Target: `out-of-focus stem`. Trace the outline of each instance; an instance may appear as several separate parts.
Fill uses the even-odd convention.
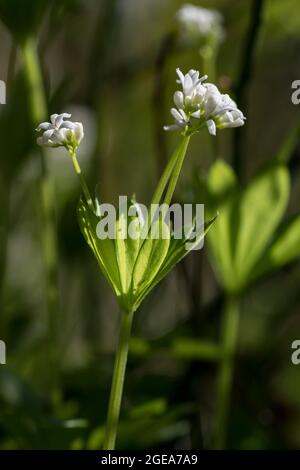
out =
[[[215,435],[215,440],[214,445],[216,449],[224,449],[226,446],[228,419],[230,408],[230,399],[234,368],[234,358],[236,350],[238,332],[239,318],[239,313],[238,298],[230,296],[226,299],[221,328],[221,356],[219,365],[219,369],[217,381],[217,405],[216,412]]]
[[[129,340],[130,340],[133,316],[133,312],[122,312],[119,340],[115,361],[110,397],[107,419],[106,431],[103,448],[105,450],[114,450],[115,446],[121,404],[126,368],[129,345]]]
[[[50,365],[57,369],[56,356],[57,322],[59,305],[58,296],[58,288],[57,284],[58,280],[57,266],[58,262],[54,197],[53,185],[48,176],[47,166],[44,151],[41,147],[40,149],[41,163],[40,188],[40,194],[42,218],[41,232],[46,274],[46,293],[48,320],[49,357]],[[35,37],[28,37],[21,45],[21,51],[27,83],[28,91],[28,97],[33,127],[46,119],[47,115],[47,108],[40,65],[37,49],[37,43]]]
[[[247,101],[246,97],[248,89],[249,83],[251,83],[253,70],[255,52],[261,27],[263,22],[263,9],[265,0],[252,0],[249,25],[246,35],[245,41],[242,48],[241,64],[239,77],[235,89],[235,97],[240,109],[247,115]],[[242,162],[242,146],[245,129],[242,127],[234,130],[233,137],[233,166],[236,172],[237,176],[241,179],[243,175]]]
[[[209,82],[213,83],[217,83],[217,62],[218,44],[216,38],[213,36],[208,44],[199,49],[199,53],[201,57],[203,65],[203,73],[207,75]],[[209,135],[210,146],[212,159],[213,160],[217,159],[219,151],[218,150],[218,135],[214,136]]]
[[[165,123],[164,112],[164,103],[166,83],[166,76],[165,78],[167,60],[168,60],[173,49],[176,37],[175,33],[171,32],[165,36],[162,42],[155,62],[154,73],[154,80],[152,100],[153,114],[154,135],[156,147],[157,163],[157,170],[158,174],[161,174],[165,166],[167,158],[167,147],[165,133],[163,127]]]
[[[209,75],[208,76],[209,82],[214,83],[215,83],[216,79],[216,66],[217,50],[217,46],[214,44],[208,45],[210,44],[207,45],[202,47],[199,51],[200,55],[202,59],[203,67],[203,74]]]
[[[37,124],[47,117],[47,108],[40,66],[37,49],[37,43],[34,37],[29,37],[22,43],[21,48],[26,77],[27,77],[28,95],[31,114],[34,123]]]

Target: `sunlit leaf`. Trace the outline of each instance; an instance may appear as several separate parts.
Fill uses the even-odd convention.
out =
[[[281,226],[273,242],[259,262],[253,274],[253,278],[269,272],[275,269],[277,269],[292,261],[300,256],[300,217],[298,214],[286,222]]]
[[[236,284],[233,271],[234,247],[232,242],[234,218],[235,218],[235,207],[238,200],[239,190],[234,172],[228,164],[219,159],[212,167],[208,176],[207,185],[209,197],[208,203],[206,209],[211,216],[213,212],[219,211],[219,216],[215,223],[214,230],[208,234],[208,242],[214,256],[213,263],[218,274],[222,281],[229,289]]]
[[[144,242],[139,252],[133,271],[132,288],[133,296],[135,296],[144,289],[151,285],[152,282],[155,278],[164,262],[167,255],[170,243],[170,230],[168,226],[164,221],[161,215],[158,220],[153,222],[151,226],[151,232],[148,237]]]
[[[228,291],[237,292],[241,290],[250,282],[251,274],[259,260],[268,246],[284,214],[288,202],[290,186],[288,172],[285,166],[280,163],[272,164],[258,174],[244,191],[238,188],[233,171],[225,162],[218,161],[213,166],[208,176],[207,186],[209,197],[207,203],[209,213],[218,209],[220,214],[213,231],[209,233],[208,240],[212,255],[213,264],[221,282]]]
[[[141,238],[141,226],[139,218],[136,216],[129,216],[123,211],[120,212],[116,225],[116,232],[117,234],[115,242],[116,255],[119,267],[120,278],[122,287],[122,292],[126,294],[129,290],[132,278],[133,269],[140,249],[143,241]],[[128,232],[129,228],[133,230],[136,238],[133,238]]]
[[[97,236],[96,229],[99,219],[80,198],[77,210],[78,219],[81,230],[88,244],[92,250],[104,275],[114,290],[117,296],[120,296],[122,290],[120,280],[118,265],[115,250],[114,240],[108,238],[100,240]]]
[[[161,415],[165,412],[167,408],[167,404],[165,399],[163,398],[157,398],[135,406],[130,410],[130,416],[134,419],[141,417],[152,416],[157,416]]]
[[[170,240],[169,249],[164,261],[161,266],[155,277],[153,277],[152,282],[148,285],[140,293],[137,299],[137,302],[140,303],[143,298],[173,269],[175,265],[179,263],[192,249],[200,243],[214,222],[215,218],[205,224],[204,227],[200,232],[192,244],[188,238],[184,237],[181,239],[176,239],[172,236]],[[187,248],[186,242],[190,244],[189,248]]]
[[[217,361],[221,356],[222,351],[218,345],[211,342],[207,340],[187,338],[179,338],[175,339],[172,345],[171,351],[178,357],[191,360],[212,361]]]
[[[288,172],[285,166],[280,164],[275,164],[262,172],[253,180],[242,196],[238,209],[238,224],[237,231],[235,235],[235,269],[240,282],[245,283],[250,275],[251,271],[265,250],[280,222],[286,209],[289,197],[290,185]]]

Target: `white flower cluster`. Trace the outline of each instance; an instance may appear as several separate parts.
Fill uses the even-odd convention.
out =
[[[71,118],[71,114],[65,113],[60,114],[53,114],[49,117],[51,122],[44,122],[39,125],[36,130],[40,133],[42,130],[42,135],[37,138],[37,143],[42,146],[53,147],[57,147],[64,146],[69,151],[76,151],[76,150],[84,136],[83,125],[79,122],[73,122],[65,119]]]
[[[208,78],[207,76],[199,77],[199,72],[192,69],[185,76],[178,67],[176,70],[178,77],[177,83],[182,85],[182,91],[176,91],[174,95],[174,101],[176,108],[171,108],[171,113],[175,120],[175,124],[163,127],[166,130],[173,130],[190,128],[191,133],[197,131],[206,123],[209,133],[216,136],[216,128],[238,127],[244,125],[245,118],[243,114],[237,107],[236,103],[232,100],[228,94],[222,94],[215,85],[208,83],[202,83]]]
[[[222,16],[218,11],[204,8],[189,4],[184,4],[178,11],[176,15],[177,20],[182,29],[183,34],[188,38],[200,39],[209,36],[213,36],[220,41],[224,38],[223,20]]]

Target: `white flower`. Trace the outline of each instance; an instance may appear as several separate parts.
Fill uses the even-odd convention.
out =
[[[244,126],[245,117],[242,112],[237,108],[237,104],[232,100],[228,94],[221,94],[217,88],[211,84],[206,84],[207,89],[204,106],[205,110],[205,116],[208,129],[211,135],[216,135],[216,128],[230,128]]]
[[[71,114],[65,113],[60,114],[52,114],[50,118],[50,122],[44,122],[39,125],[36,130],[40,133],[42,130],[42,135],[37,138],[37,143],[42,146],[55,147],[64,146],[69,151],[75,152],[81,141],[84,136],[83,125],[79,122],[73,122],[65,119],[71,118]]]
[[[177,11],[176,18],[182,28],[182,32],[185,39],[202,39],[213,35],[219,42],[224,38],[224,32],[222,24],[223,20],[222,15],[218,11],[199,7],[191,4],[185,4]]]
[[[203,81],[207,79],[207,75],[199,78],[199,72],[191,69],[185,76],[178,67],[176,70],[178,77],[177,83],[181,84],[182,88],[182,91],[176,91],[174,95],[174,102],[177,108],[172,108],[171,113],[175,120],[175,124],[170,126],[165,126],[164,130],[175,130],[179,128],[185,128],[190,122],[190,118],[194,118],[199,119],[201,116],[201,107],[206,93],[206,89],[202,84]]]
[[[188,130],[192,133],[200,129],[206,123],[209,133],[216,136],[216,128],[238,127],[243,125],[245,118],[243,114],[237,107],[236,103],[226,94],[222,94],[214,84],[206,83],[202,83],[207,79],[207,75],[199,78],[199,72],[192,69],[184,75],[178,67],[176,70],[178,77],[177,83],[181,85],[183,91],[176,91],[174,95],[174,101],[176,108],[171,108],[171,113],[176,122],[172,125],[163,127],[166,130],[171,130],[184,129]]]

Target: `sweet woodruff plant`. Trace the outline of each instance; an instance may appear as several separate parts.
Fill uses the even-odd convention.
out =
[[[115,293],[122,313],[119,342],[116,355],[104,443],[104,449],[114,449],[116,438],[132,322],[134,313],[148,294],[165,276],[195,245],[199,244],[212,223],[214,219],[205,224],[204,228],[192,243],[187,244],[189,236],[185,235],[180,239],[174,236],[172,229],[161,213],[156,220],[150,220],[149,226],[152,236],[142,238],[142,223],[138,214],[130,217],[129,223],[136,225],[135,238],[123,236],[125,220],[121,211],[116,219],[115,238],[98,238],[96,228],[103,215],[99,211],[99,201],[91,196],[76,157],[77,149],[84,135],[82,123],[69,121],[71,114],[52,114],[49,122],[42,122],[37,129],[40,134],[37,140],[38,145],[53,147],[65,147],[71,157],[76,172],[80,179],[82,194],[78,206],[78,219],[83,235],[94,254],[102,272]],[[216,86],[206,82],[207,76],[200,77],[197,71],[191,70],[185,75],[177,68],[178,83],[181,89],[175,92],[174,97],[175,106],[170,110],[175,121],[172,125],[166,126],[164,130],[180,130],[181,140],[178,147],[169,161],[158,183],[151,201],[152,204],[170,204],[177,184],[191,136],[206,127],[211,135],[216,135],[216,129],[243,126],[245,118],[233,100],[227,95],[221,94]],[[135,206],[135,201],[131,200],[128,206]],[[190,231],[183,230],[184,234],[194,231],[192,226]]]

